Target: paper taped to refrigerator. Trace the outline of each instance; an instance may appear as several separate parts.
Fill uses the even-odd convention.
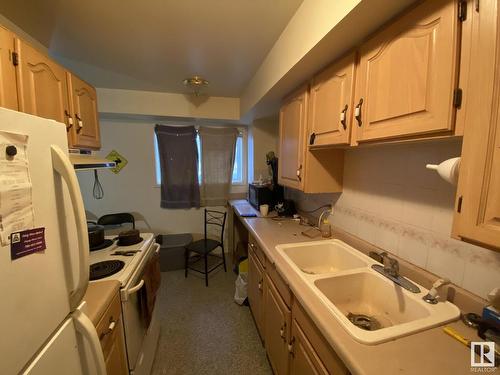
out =
[[[14,133],[0,131],[0,240],[2,245],[6,246],[10,244],[10,234],[14,232],[19,232],[34,227],[34,213],[32,201],[32,187],[29,170],[29,165],[27,155],[27,150],[28,136]]]

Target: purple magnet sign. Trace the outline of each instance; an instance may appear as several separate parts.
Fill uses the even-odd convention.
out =
[[[36,228],[19,232],[15,232],[11,234],[11,259],[14,260],[25,256],[31,254],[42,251],[46,249],[45,236],[45,227]]]

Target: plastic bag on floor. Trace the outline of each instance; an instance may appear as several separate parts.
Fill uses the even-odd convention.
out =
[[[248,280],[247,282],[248,273],[246,272],[240,272],[235,282],[235,292],[234,299],[237,304],[242,305],[243,305],[245,301],[247,298],[247,294]]]

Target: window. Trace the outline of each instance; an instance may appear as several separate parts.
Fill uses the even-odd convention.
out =
[[[237,137],[235,156],[235,161],[233,169],[232,184],[235,185],[240,185],[244,184],[244,159],[243,140],[243,136],[241,135]],[[154,136],[154,146],[155,164],[156,184],[161,186],[161,171],[157,140],[156,136]],[[199,136],[197,135],[196,139],[198,151],[198,178],[201,182],[201,141]]]

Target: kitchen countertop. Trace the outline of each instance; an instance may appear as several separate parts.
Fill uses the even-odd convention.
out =
[[[256,240],[268,258],[275,263],[278,271],[288,284],[297,299],[308,313],[332,347],[353,374],[382,374],[386,375],[393,374],[471,374],[470,349],[443,332],[443,326],[430,329],[376,345],[368,345],[357,342],[341,325],[300,277],[288,264],[283,257],[274,247],[280,244],[303,242],[321,240],[321,237],[313,240],[300,233],[308,228],[291,219],[279,221],[268,218],[247,218],[239,217],[241,221]],[[474,341],[481,341],[474,330],[465,326],[460,320],[446,325],[455,329],[465,337]],[[229,205],[234,205],[232,200]]]
[[[86,293],[83,299],[87,302],[87,315],[95,326],[99,321],[118,292],[120,286],[120,282],[116,280],[107,280],[109,281],[104,281],[89,283]]]

